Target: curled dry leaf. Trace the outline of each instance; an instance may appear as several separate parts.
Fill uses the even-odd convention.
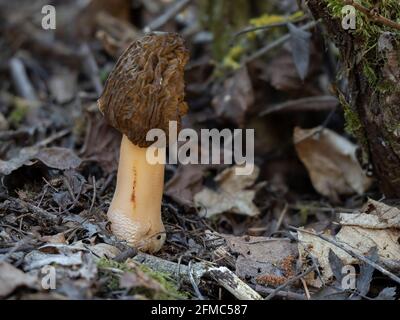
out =
[[[104,243],[99,243],[97,244],[89,247],[90,251],[93,253],[99,258],[106,257],[104,258],[112,259],[121,253],[121,251],[117,248],[111,245]]]
[[[400,237],[400,228],[398,224],[394,223],[400,216],[398,209],[370,199],[363,212],[352,214],[340,214],[341,229],[336,236],[324,235],[347,247],[356,253],[362,255],[366,255],[376,247],[379,261],[385,268],[395,273],[400,271],[400,246],[398,240]],[[344,265],[349,264],[359,264],[359,261],[336,246],[312,234],[298,231],[299,245],[299,253],[305,263],[306,257],[310,254],[317,258],[319,264],[322,269],[322,281],[329,282],[333,274],[331,268],[329,261],[329,250],[332,250],[340,259]],[[308,284],[317,287],[323,286],[320,278],[314,278],[313,273],[306,277]]]
[[[225,239],[230,252],[239,255],[236,261],[236,274],[241,278],[254,283],[276,286],[281,284],[286,281],[295,274],[295,262],[297,258],[297,245],[288,239],[282,238],[255,237],[249,236],[237,237],[228,235],[222,235]]]
[[[253,104],[255,99],[251,81],[246,67],[242,67],[231,77],[226,80],[224,84],[224,87],[221,93],[214,97],[212,104],[216,112],[217,116],[228,120],[241,126],[244,122],[246,114]]]
[[[4,298],[10,294],[16,289],[20,287],[34,287],[37,280],[34,276],[27,274],[16,268],[12,265],[6,262],[2,261],[0,263],[0,298]]]
[[[235,170],[238,166],[234,166],[226,169],[215,178],[219,188],[216,190],[205,188],[194,196],[195,205],[200,208],[200,215],[209,218],[220,213],[229,212],[251,216],[257,216],[260,212],[253,202],[256,192],[256,188],[250,189],[246,189],[253,186],[259,174],[259,168],[255,166],[252,175],[236,175]]]
[[[342,213],[340,216],[341,221],[339,222],[343,225],[349,225],[356,226],[364,228],[373,229],[378,229],[395,228],[400,229],[400,209],[388,205],[371,199],[369,199],[361,212],[352,214]]]
[[[35,146],[33,147],[27,147],[20,150],[17,156],[11,159],[6,161],[0,160],[0,174],[8,175],[14,171],[25,165],[32,165],[34,162],[34,160],[39,160],[49,167],[61,170],[73,169],[78,167],[81,163],[81,159],[70,149],[59,147],[40,148]]]
[[[302,129],[297,126],[294,130],[294,141],[296,150],[300,159],[304,164],[308,171],[314,188],[321,194],[328,197],[333,201],[337,201],[339,195],[349,195],[355,193],[362,194],[368,189],[371,184],[371,179],[366,176],[356,158],[356,152],[357,146],[338,134],[328,129],[319,127],[311,129]]]

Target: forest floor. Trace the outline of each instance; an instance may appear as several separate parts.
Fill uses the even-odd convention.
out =
[[[223,57],[218,60],[213,53],[220,36],[202,27],[200,7],[190,1],[176,1],[183,6],[173,12],[174,2],[140,1],[133,7],[130,1],[118,0],[118,6],[109,6],[106,1],[92,1],[85,5],[72,1],[54,1],[57,9],[57,30],[41,29],[41,7],[50,1],[20,1],[16,4],[0,2],[0,298],[15,299],[230,299],[389,299],[399,298],[400,242],[400,213],[396,202],[386,201],[379,192],[367,164],[361,165],[358,160],[359,149],[355,140],[346,130],[344,114],[332,88],[345,86],[344,80],[336,82],[337,52],[323,37],[320,29],[307,13],[299,13],[296,1],[273,1],[269,12],[260,12],[235,31],[270,23],[277,26],[232,37]],[[162,209],[167,239],[161,251],[153,255],[138,252],[113,236],[106,214],[114,192],[121,134],[106,124],[96,105],[106,79],[121,52],[132,41],[140,37],[146,28],[179,32],[185,39],[192,56],[186,68],[186,97],[190,110],[183,120],[183,127],[196,129],[255,128],[255,170],[251,176],[235,176],[233,165],[166,165],[166,178]],[[286,18],[293,22],[288,28]]]

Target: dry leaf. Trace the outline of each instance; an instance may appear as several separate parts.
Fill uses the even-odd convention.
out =
[[[221,93],[214,97],[212,104],[218,117],[221,118],[227,119],[240,126],[243,125],[247,111],[254,104],[254,94],[251,81],[246,67],[242,67],[231,77],[226,80],[224,84],[224,87]]]
[[[334,201],[338,201],[338,195],[349,195],[355,193],[362,194],[368,189],[371,184],[371,179],[366,176],[359,164],[356,157],[356,152],[357,146],[338,134],[328,129],[319,127],[311,129],[303,129],[296,127],[294,131],[294,139],[295,147],[299,157],[306,167],[309,173],[314,188],[321,194],[328,197]]]
[[[371,199],[370,198],[364,208],[363,212],[350,214],[342,213],[340,216],[341,221],[339,222],[343,225],[348,225],[357,226],[365,228],[377,229],[394,228],[400,229],[400,211],[399,209]]]
[[[225,238],[229,251],[239,255],[236,261],[236,274],[240,277],[249,281],[262,284],[275,286],[283,283],[295,273],[294,267],[297,256],[297,247],[296,243],[292,243],[289,239],[281,238],[273,238],[248,236],[238,237],[227,235],[220,235]]]
[[[66,239],[65,238],[64,233],[58,233],[58,234],[47,236],[43,236],[42,235],[41,240],[48,243],[60,243],[64,244],[66,243]]]
[[[199,207],[200,211],[199,214],[208,218],[221,213],[230,212],[251,216],[255,216],[260,213],[259,209],[254,205],[253,200],[256,193],[256,189],[246,189],[254,185],[259,173],[259,168],[255,166],[252,175],[236,175],[235,170],[238,166],[234,166],[226,169],[215,178],[215,180],[218,184],[218,189],[216,190],[205,188],[194,196],[195,205]]]
[[[90,251],[100,258],[104,257],[110,259],[112,259],[121,253],[121,251],[117,248],[111,245],[104,243],[99,243],[97,244],[89,247]]]
[[[380,263],[392,272],[396,272],[400,271],[400,246],[398,240],[400,237],[400,230],[398,222],[400,210],[382,203],[370,199],[361,213],[356,213],[352,214],[342,213],[340,216],[341,229],[336,236],[324,235],[344,245],[356,253],[364,256],[374,248],[376,248]],[[322,280],[326,282],[330,281],[333,274],[331,268],[329,260],[329,250],[331,249],[340,259],[344,265],[349,264],[357,264],[361,262],[357,259],[351,256],[338,247],[314,235],[299,231],[298,236],[300,242],[298,247],[300,255],[304,262],[308,254],[312,254],[317,260],[322,269]],[[307,283],[316,287],[321,287],[322,283],[320,279],[314,277],[314,273],[307,276]]]
[[[12,265],[6,262],[2,261],[0,264],[0,298],[4,298],[10,294],[16,289],[21,286],[30,287],[34,287],[36,280],[33,276],[27,274],[16,268]]]
[[[34,160],[39,160],[49,167],[61,170],[73,169],[78,167],[81,163],[81,159],[70,149],[58,147],[42,148],[37,147],[28,147],[22,148],[17,156],[11,159],[6,161],[0,160],[0,174],[8,175],[14,171],[18,169],[24,165],[32,165]]]

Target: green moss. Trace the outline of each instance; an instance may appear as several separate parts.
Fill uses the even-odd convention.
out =
[[[26,116],[29,110],[29,108],[28,103],[24,100],[17,97],[14,100],[14,108],[12,112],[10,114],[8,118],[8,121],[12,126],[17,127],[22,123]]]
[[[383,81],[382,72],[382,67],[384,64],[387,57],[378,51],[378,43],[379,39],[384,32],[390,32],[394,34],[396,38],[400,38],[400,31],[394,29],[388,26],[372,21],[369,17],[357,10],[356,11],[356,30],[349,30],[349,32],[353,33],[357,39],[357,43],[354,49],[358,51],[357,59],[362,63],[364,75],[368,80],[370,84],[379,86],[380,82]],[[400,21],[400,1],[396,0],[380,0],[378,6],[380,14],[385,17],[394,21]],[[325,0],[330,11],[333,17],[340,19],[343,17],[342,10],[344,6],[343,1],[339,0]],[[357,2],[367,8],[372,9],[376,6],[375,1],[371,0],[358,0]]]
[[[190,296],[186,293],[179,290],[178,289],[177,285],[173,279],[171,278],[169,274],[164,273],[152,270],[152,269],[146,266],[142,265],[140,265],[140,269],[145,273],[162,285],[163,288],[165,289],[166,293],[161,293],[159,297],[159,299],[169,299],[173,298],[178,299],[188,299]]]
[[[106,280],[107,280],[105,285],[108,291],[115,291],[121,289],[119,279],[121,276],[111,270],[117,270],[122,272],[142,272],[160,285],[161,290],[155,290],[145,287],[137,287],[131,290],[130,294],[137,294],[145,296],[146,298],[158,300],[183,299],[188,299],[189,295],[186,293],[179,290],[175,281],[167,274],[155,271],[146,266],[138,264],[133,264],[132,261],[128,260],[124,263],[120,263],[110,259],[102,258],[98,260],[97,265],[101,272],[101,275],[105,276]]]

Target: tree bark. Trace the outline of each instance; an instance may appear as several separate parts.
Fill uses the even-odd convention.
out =
[[[399,48],[400,38],[398,31],[393,29],[391,35],[393,39],[391,43],[392,49],[382,50],[377,43],[364,55],[363,47],[366,39],[356,32],[342,28],[341,20],[332,16],[327,6],[328,1],[320,0],[308,0],[308,7],[316,19],[321,19],[326,28],[327,33],[339,50],[344,67],[347,71],[348,85],[346,98],[348,105],[358,118],[360,125],[358,139],[361,145],[368,156],[381,190],[387,198],[400,198],[400,70],[400,52]],[[372,71],[377,81],[372,86],[365,72],[366,59],[374,59],[370,57],[376,57],[374,61]]]

